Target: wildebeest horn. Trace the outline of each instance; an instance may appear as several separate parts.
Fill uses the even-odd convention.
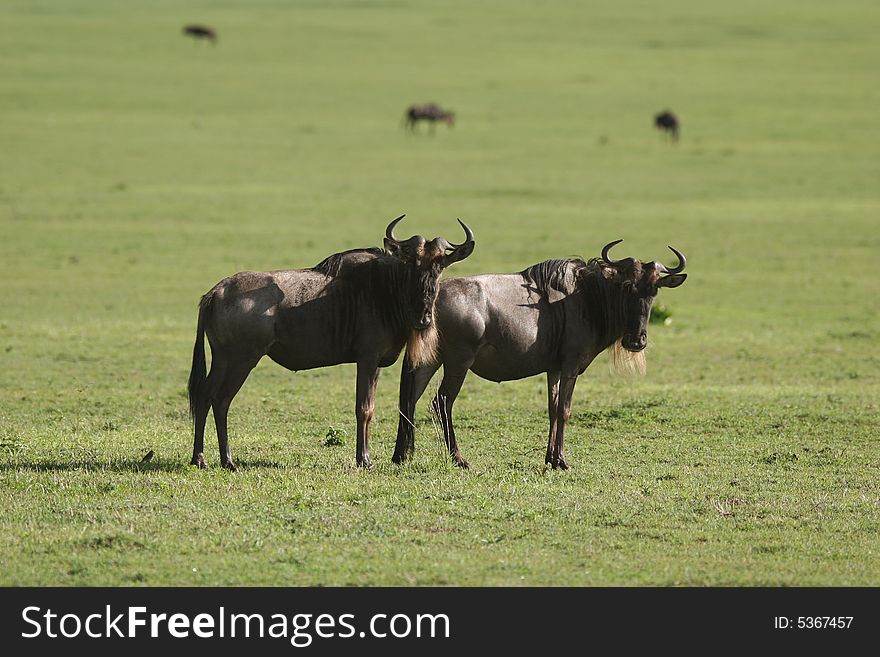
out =
[[[671,246],[667,247],[675,254],[679,261],[679,264],[675,268],[671,269],[664,267],[666,274],[675,274],[679,273],[683,271],[686,265],[686,259],[684,255],[679,251]]]
[[[444,257],[445,267],[462,260],[466,258],[473,252],[475,245],[475,239],[472,231],[465,223],[458,219],[460,224],[464,230],[466,235],[466,241],[460,244],[453,244],[443,239],[446,249],[453,251]]]
[[[467,243],[474,242],[474,236],[472,231],[459,217],[457,220],[460,224],[464,230],[466,235],[466,242],[459,244],[448,243],[450,244],[450,248],[455,249],[460,247]]]
[[[625,264],[625,260],[615,261],[610,260],[608,254],[611,248],[623,241],[623,239],[619,239],[609,243],[603,247],[601,254],[603,260],[605,264],[612,266],[617,266]]]
[[[395,227],[406,215],[404,214],[398,217],[391,222],[389,224],[386,229],[386,238],[394,242],[399,243],[399,240],[395,237],[393,232]]]

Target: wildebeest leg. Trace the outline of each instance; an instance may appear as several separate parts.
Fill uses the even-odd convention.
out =
[[[548,401],[548,406],[549,428],[547,452],[546,451],[545,463],[552,464],[552,456],[555,450],[555,446],[557,426],[559,390],[561,371],[547,371]]]
[[[439,361],[435,364],[424,366],[413,370],[409,357],[405,356],[401,371],[398,426],[397,439],[392,462],[399,464],[407,460],[414,450],[415,432],[415,407],[440,365]]]
[[[227,419],[228,411],[232,401],[251,371],[256,365],[260,358],[248,360],[238,360],[227,364],[222,371],[222,377],[218,380],[216,391],[212,397],[212,401],[220,454],[221,466],[235,472],[237,468],[232,460],[228,442],[228,432]]]
[[[377,363],[371,361],[367,362],[358,361],[357,366],[357,396],[356,407],[357,429],[356,461],[358,466],[368,468],[372,467],[369,455],[369,434],[370,424],[374,413],[376,388],[380,371]]]
[[[207,417],[211,404],[210,397],[201,401],[200,405],[194,410],[194,434],[193,453],[190,465],[198,466],[201,469],[206,469],[207,465],[204,458],[204,435]],[[209,374],[208,381],[210,386],[211,379]]]
[[[226,367],[222,356],[218,354],[213,359],[210,371],[206,380],[204,398],[200,399],[194,411],[194,433],[193,454],[190,464],[203,469],[208,468],[204,456],[204,435],[207,417],[212,405],[219,384],[225,376]]]
[[[573,392],[577,380],[576,376],[562,376],[559,387],[559,395],[557,407],[557,428],[554,448],[550,456],[550,464],[552,468],[570,469],[566,461],[564,455],[564,434],[567,422],[570,417]]]
[[[441,424],[448,449],[451,456],[456,465],[463,468],[469,467],[468,463],[461,455],[455,436],[452,413],[455,400],[462,386],[471,362],[464,369],[451,372],[444,367],[444,376],[437,394],[432,402]]]

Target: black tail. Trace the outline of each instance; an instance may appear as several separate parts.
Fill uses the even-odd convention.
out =
[[[202,297],[199,306],[196,341],[193,350],[192,365],[188,385],[190,415],[194,420],[198,410],[207,400],[207,383],[206,362],[204,344],[204,326],[205,316],[210,308],[214,295],[210,292]]]
[[[414,420],[416,400],[415,395],[415,371],[409,356],[405,355],[402,363],[400,380],[398,429],[397,440],[394,454],[391,460],[395,463],[402,463],[413,456],[415,448],[415,431]]]

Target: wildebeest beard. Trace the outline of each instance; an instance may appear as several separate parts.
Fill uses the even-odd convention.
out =
[[[635,352],[630,351],[622,346],[622,340],[618,338],[608,349],[610,360],[610,366],[612,373],[628,378],[631,377],[644,376],[646,373],[646,350]]]
[[[438,358],[439,333],[435,322],[431,326],[423,330],[411,330],[407,342],[407,354],[413,366],[418,367],[435,363]]]

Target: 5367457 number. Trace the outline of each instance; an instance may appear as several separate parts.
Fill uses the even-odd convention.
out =
[[[778,616],[774,618],[774,629],[846,629],[850,628],[852,622],[855,617],[845,616],[799,616],[795,618],[791,618],[783,616]]]
[[[797,627],[801,629],[820,629],[829,628],[846,629],[850,627],[853,617],[826,617],[820,616],[812,617],[797,617]]]

